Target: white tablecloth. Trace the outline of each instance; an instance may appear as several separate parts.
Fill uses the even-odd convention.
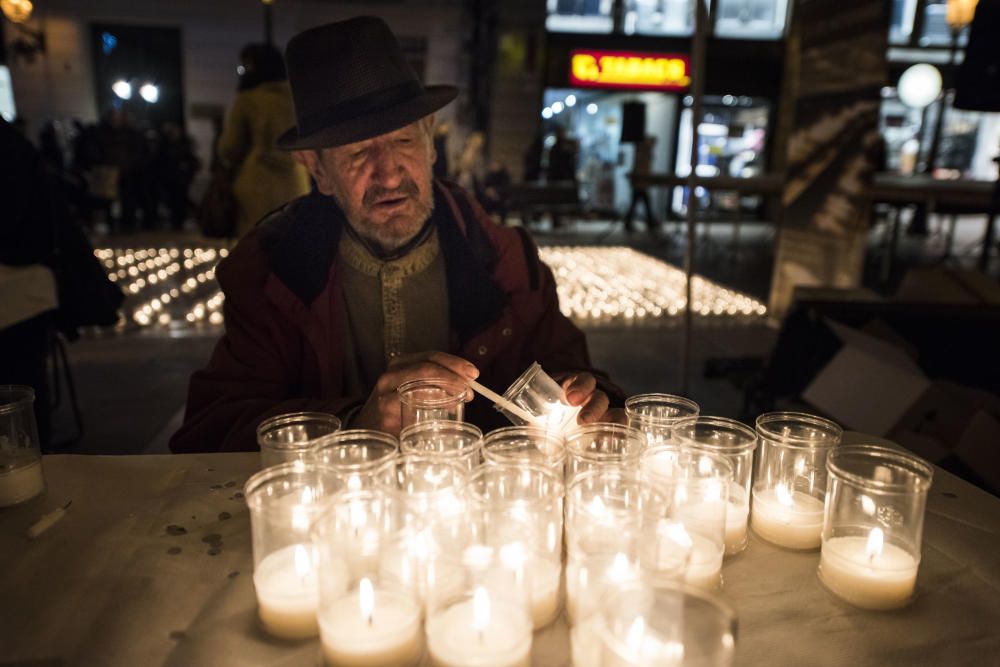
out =
[[[248,515],[240,489],[259,464],[256,454],[209,454],[205,455],[105,457],[49,456],[44,461],[49,493],[22,506],[0,511],[0,664],[127,665],[316,665],[318,642],[286,643],[268,638],[257,629]],[[758,541],[724,565],[724,596],[739,612],[738,666],[983,665],[1000,663],[1000,500],[938,469],[928,504],[917,600],[910,608],[888,614],[853,609],[828,595],[815,576],[819,553],[788,553]],[[566,627],[562,621],[535,636],[534,665],[549,667],[570,665]],[[67,517],[36,541],[26,540],[25,531],[40,514],[73,500]]]

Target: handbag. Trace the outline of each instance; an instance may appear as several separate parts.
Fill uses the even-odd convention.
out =
[[[208,238],[234,238],[236,231],[237,205],[230,173],[226,170],[220,169],[215,171],[196,212],[196,220],[204,236]]]

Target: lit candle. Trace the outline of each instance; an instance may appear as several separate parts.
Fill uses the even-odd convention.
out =
[[[683,578],[689,584],[707,589],[714,589],[719,586],[724,550],[721,544],[688,529],[678,522],[662,521],[658,529],[656,566],[659,573],[677,573],[679,560],[687,559],[683,568]]]
[[[819,573],[821,581],[834,593],[855,606],[876,610],[894,609],[906,605],[913,596],[919,562],[914,556],[899,546],[885,543],[883,529],[876,527],[871,530],[867,538],[860,536],[837,537],[828,539],[823,543]]]
[[[456,604],[428,620],[427,625],[428,648],[432,663],[437,667],[466,667],[471,664],[480,667],[529,667],[532,639],[532,624],[525,610],[515,605],[492,599],[485,588],[477,586],[472,597]]]
[[[725,548],[727,553],[734,553],[739,551],[742,547],[746,538],[749,503],[746,491],[741,485],[730,482],[729,487],[729,496],[725,504],[718,498],[684,507],[679,513],[685,523],[695,526],[701,521],[713,523],[722,512],[725,517]]]
[[[316,612],[318,599],[318,588],[316,572],[312,564],[308,546],[297,544],[277,550],[264,558],[254,572],[254,581],[258,602],[259,615],[266,632],[287,639],[301,639],[315,636],[317,632]],[[345,577],[343,572],[330,573],[334,577]]]
[[[370,578],[362,578],[357,591],[336,601],[318,612],[323,656],[326,664],[335,667],[392,667],[417,664],[422,654],[422,640],[420,630],[420,608],[409,596],[375,590]]]
[[[429,536],[422,532],[407,536],[386,545],[379,559],[380,574],[387,579],[397,582],[412,593],[417,600],[424,604],[453,597],[461,591],[464,585],[464,572],[460,566],[446,560],[433,557]]]
[[[567,613],[572,623],[586,620],[595,609],[600,597],[608,587],[623,584],[638,578],[639,573],[635,563],[624,553],[619,552],[612,555],[590,555],[579,558],[570,558],[566,567],[566,599]]]
[[[39,458],[26,465],[14,467],[0,472],[0,507],[11,506],[29,500],[42,492],[45,487],[42,466]]]
[[[774,489],[754,490],[751,522],[755,533],[762,538],[777,545],[793,549],[814,549],[820,547],[824,506],[823,501],[808,494],[796,491],[789,491],[785,485],[779,483]]]
[[[559,593],[562,564],[556,560],[528,554],[521,543],[513,543],[500,548],[500,558],[505,568],[513,572],[517,583],[527,594],[530,600],[530,608],[534,629],[542,628],[554,619],[559,610]]]

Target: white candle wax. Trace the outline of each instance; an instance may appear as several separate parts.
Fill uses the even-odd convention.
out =
[[[587,619],[573,626],[570,633],[572,664],[575,667],[601,667],[602,635],[603,625],[599,614],[593,614]]]
[[[851,604],[865,609],[882,610],[898,608],[907,604],[913,596],[918,568],[918,560],[905,550],[893,544],[880,545],[876,551],[870,548],[870,537],[834,537],[823,542],[819,570],[820,579],[831,591]]]
[[[28,500],[43,492],[45,487],[44,478],[40,458],[24,465],[13,467],[0,473],[0,507],[12,506]]]
[[[762,538],[777,545],[792,549],[805,550],[819,548],[821,540],[824,504],[821,500],[805,493],[796,491],[788,492],[782,488],[781,492],[772,489],[754,490],[751,516],[751,524],[755,533]]]
[[[532,623],[524,609],[500,600],[491,599],[484,589],[477,589],[475,596],[453,605],[442,612],[428,619],[426,628],[429,654],[433,665],[437,667],[531,667]]]
[[[503,589],[505,583],[504,579],[512,574],[514,579],[512,583],[523,588],[528,598],[533,625],[536,630],[549,624],[558,615],[561,572],[561,563],[553,558],[545,558],[538,556],[530,556],[521,564],[506,564],[505,569],[493,570],[487,577],[486,581],[489,588],[498,590]]]
[[[314,566],[310,560],[310,548],[299,544],[283,548],[266,556],[256,568],[254,574],[254,582],[257,596],[259,616],[265,631],[275,636],[288,639],[302,639],[315,636],[318,630],[316,616],[318,597],[318,581]],[[334,572],[330,575],[344,577],[343,572]]]
[[[745,546],[747,530],[747,523],[749,511],[749,502],[746,490],[740,485],[730,482],[728,499],[724,506],[719,500],[712,500],[694,504],[685,507],[678,513],[678,517],[687,525],[697,526],[701,523],[718,521],[720,516],[724,516],[724,534],[726,553],[737,553]]]
[[[362,590],[352,593],[319,610],[320,636],[325,663],[333,667],[399,667],[416,664],[422,656],[421,617],[419,605],[407,595],[380,591],[370,591],[371,599],[366,608],[362,608]]]
[[[723,546],[701,535],[691,533],[691,555],[685,575],[685,581],[689,584],[707,589],[716,589],[719,585],[724,552]]]

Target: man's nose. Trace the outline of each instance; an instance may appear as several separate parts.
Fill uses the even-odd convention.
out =
[[[376,148],[373,158],[373,170],[372,175],[375,181],[384,188],[393,189],[399,186],[403,179],[404,172],[402,163],[392,145],[384,145]]]

